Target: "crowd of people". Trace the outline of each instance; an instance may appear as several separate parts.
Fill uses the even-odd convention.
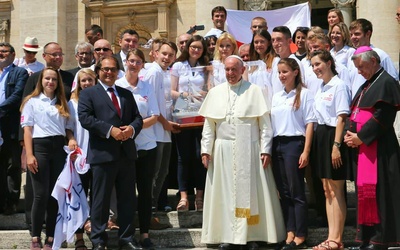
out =
[[[21,166],[27,165],[26,196],[26,219],[31,231],[31,250],[59,248],[54,239],[60,209],[51,193],[67,159],[67,152],[83,152],[89,171],[80,175],[80,182],[90,204],[90,219],[84,218],[75,232],[75,250],[86,250],[83,232],[88,232],[95,250],[107,249],[108,238],[106,229],[118,229],[120,250],[155,249],[148,230],[168,228],[151,215],[155,210],[172,211],[166,201],[171,155],[177,153],[177,178],[180,199],[175,210],[183,213],[191,208],[203,213],[202,243],[215,244],[223,250],[244,246],[251,250],[258,249],[258,242],[275,243],[279,250],[307,248],[308,202],[306,195],[306,183],[319,214],[327,220],[328,236],[312,250],[344,250],[342,238],[347,211],[345,193],[346,180],[355,181],[357,194],[357,239],[361,244],[358,249],[385,249],[400,240],[400,217],[395,214],[400,204],[400,150],[393,124],[400,105],[399,73],[387,53],[370,43],[373,27],[371,22],[363,18],[355,19],[348,28],[339,9],[329,10],[327,19],[329,26],[327,34],[319,27],[298,27],[293,34],[287,26],[275,26],[270,34],[266,18],[256,16],[249,24],[253,35],[250,43],[239,46],[235,37],[224,30],[227,12],[222,5],[210,11],[214,26],[204,37],[194,34],[181,34],[176,43],[160,38],[152,39],[148,63],[139,45],[139,34],[130,28],[121,33],[119,44],[122,50],[113,55],[110,42],[104,39],[101,27],[93,25],[85,31],[88,42],[79,42],[75,48],[76,67],[66,71],[61,69],[64,53],[58,42],[50,42],[41,47],[35,37],[26,37],[23,47],[24,57],[16,58],[15,48],[9,43],[0,43],[0,212],[6,215],[15,214],[18,203],[21,183]],[[134,216],[137,210],[140,238],[136,242]],[[45,65],[37,61],[35,55],[41,50]],[[188,196],[194,188],[195,200],[191,207]],[[205,124],[189,126],[199,116]],[[43,221],[46,227],[46,237],[42,243]]]

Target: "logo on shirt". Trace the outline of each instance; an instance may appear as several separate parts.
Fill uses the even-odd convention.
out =
[[[20,119],[20,123],[24,122],[24,116],[21,115]]]
[[[148,96],[142,96],[144,97],[140,97],[139,100],[142,101],[147,102],[148,98]]]
[[[332,101],[333,99],[333,94],[329,94],[328,96],[323,97],[323,100],[328,101]]]

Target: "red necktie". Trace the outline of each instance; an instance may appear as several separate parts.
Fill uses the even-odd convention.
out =
[[[115,107],[119,116],[121,117],[121,112],[119,104],[113,88],[108,88],[107,91],[109,91],[111,94],[113,104]]]

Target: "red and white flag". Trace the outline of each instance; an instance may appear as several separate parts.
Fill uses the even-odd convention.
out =
[[[311,27],[311,11],[308,3],[304,3],[284,8],[273,10],[263,11],[259,11],[227,10],[227,18],[226,23],[227,27],[227,31],[234,36],[236,40],[240,43],[250,43],[252,39],[252,34],[250,28],[251,24],[251,20],[255,17],[263,17],[267,20],[268,26],[268,31],[272,33],[273,28],[277,26],[286,26],[290,29],[292,33],[299,27]]]

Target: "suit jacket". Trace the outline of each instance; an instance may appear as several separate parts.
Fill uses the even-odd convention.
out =
[[[72,73],[60,69],[59,71],[61,75],[64,86],[64,89],[67,100],[69,100],[71,95],[71,91],[72,85],[74,79],[74,75]],[[29,77],[24,90],[23,95],[24,97],[32,93],[36,86],[37,82],[38,82],[41,71],[37,72],[36,72]]]
[[[85,89],[80,92],[78,107],[78,112],[79,120],[83,128],[89,130],[89,144],[87,158],[88,164],[97,164],[115,161],[119,160],[123,155],[134,161],[137,157],[136,148],[134,138],[141,132],[143,121],[133,96],[131,92],[123,88],[116,86],[116,89],[120,98],[121,112],[120,118],[107,92],[101,84],[96,85]],[[129,139],[123,142],[115,140],[111,135],[106,139],[107,134],[112,126],[118,127],[126,125],[130,125],[134,128],[135,132],[133,139]]]
[[[20,121],[20,111],[19,111],[22,99],[22,97],[25,85],[29,76],[27,71],[24,68],[18,67],[13,64],[7,76],[5,89],[5,101],[0,104],[0,121],[2,134],[5,139],[9,138],[16,139],[18,138],[18,134]]]
[[[82,69],[82,68],[78,66],[78,67],[71,69],[67,70],[67,72],[70,72],[75,78],[76,73],[81,69]]]
[[[124,65],[121,57],[120,52],[117,53],[113,55],[117,60],[118,62],[118,66],[120,70],[125,71]]]

